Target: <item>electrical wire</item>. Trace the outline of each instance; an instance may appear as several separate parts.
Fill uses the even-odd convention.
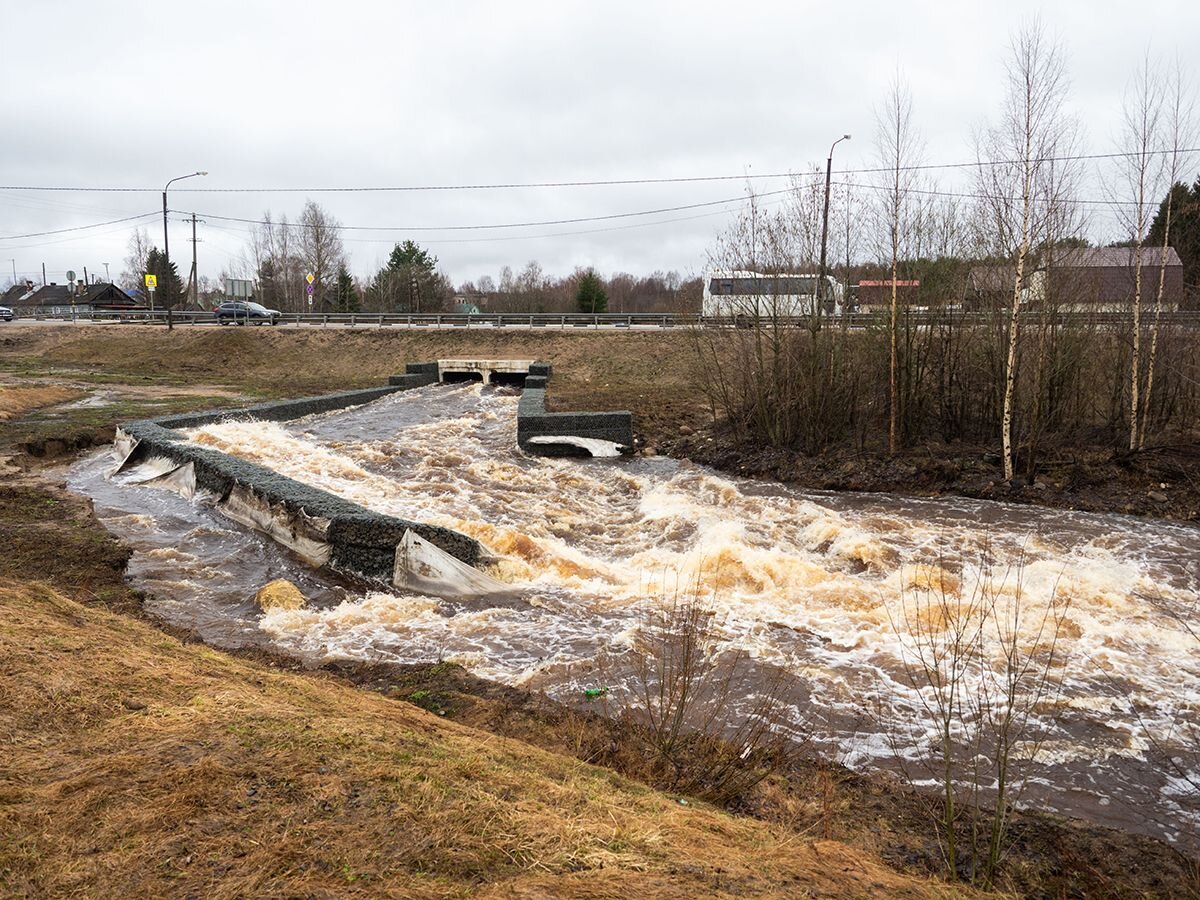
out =
[[[158,211],[115,219],[109,221],[40,232],[10,235],[0,235],[0,240],[13,240],[55,235],[91,229],[133,221],[159,215]]]
[[[746,198],[741,196],[712,201],[624,213],[550,220],[469,225],[419,226],[386,226],[338,225],[337,229],[353,231],[451,231],[484,230],[533,227],[570,224],[654,215],[724,205],[731,203],[744,202]],[[299,228],[321,228],[330,226],[322,224],[309,224],[301,222],[282,222],[220,215],[198,212],[197,215],[217,220],[260,225],[270,224],[276,227]],[[792,188],[756,194],[755,197],[770,197],[792,192]]]
[[[691,176],[560,181],[477,183],[418,185],[340,187],[237,187],[225,188],[179,187],[172,190],[187,193],[352,193],[493,190],[703,183],[787,178],[814,173],[778,172],[774,173],[744,173],[735,175]],[[60,185],[0,185],[0,190],[19,191],[128,193],[160,193],[159,188],[66,186]],[[920,164],[899,167],[901,171],[925,171],[963,169],[1023,164],[1025,160],[978,160],[966,162]],[[1141,152],[1115,152],[1111,153],[1037,157],[1028,161],[1033,164],[1107,160],[1143,156]],[[838,175],[879,174],[897,171],[895,167],[868,167],[864,168],[831,170]],[[1200,148],[1151,150],[1145,155],[1157,156],[1200,152]]]
[[[652,221],[631,223],[604,228],[480,238],[434,239],[423,241],[422,244],[459,244],[501,242],[595,234],[661,225],[685,221],[690,221],[718,216],[731,212],[727,207],[716,211],[689,216],[675,217]],[[394,243],[394,238],[345,238],[344,241],[350,243]],[[249,229],[226,227],[210,223],[209,228],[214,228],[228,234],[247,234]],[[748,202],[745,198],[738,198],[724,203],[737,203],[743,206]],[[763,207],[779,203],[783,198],[763,202]],[[235,220],[259,224],[250,220]]]

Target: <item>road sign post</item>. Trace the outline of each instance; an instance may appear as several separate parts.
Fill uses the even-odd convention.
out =
[[[157,285],[157,276],[147,273],[144,277],[144,282],[149,295],[149,301],[150,311],[154,312],[154,295]]]

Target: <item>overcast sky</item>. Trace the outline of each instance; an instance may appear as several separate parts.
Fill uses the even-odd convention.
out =
[[[417,230],[421,227],[518,223],[612,215],[737,198],[740,182],[381,193],[320,193],[313,189],[763,174],[800,170],[823,161],[832,139],[848,131],[854,138],[836,149],[835,169],[871,165],[874,112],[897,65],[908,79],[929,162],[950,163],[972,159],[971,131],[996,113],[1002,93],[1002,66],[1011,31],[1036,12],[1067,46],[1072,86],[1070,104],[1084,125],[1084,152],[1113,151],[1123,89],[1146,48],[1165,58],[1192,53],[1200,30],[1200,5],[1180,2],[931,3],[583,2],[213,2],[0,2],[0,109],[5,125],[0,151],[0,185],[144,188],[144,193],[0,191],[0,285],[17,276],[61,281],[67,269],[119,275],[133,222],[43,237],[1,237],[93,224],[161,209],[160,187],[171,177],[204,168],[211,174],[172,186],[171,256],[186,275],[192,251],[183,212],[210,217],[199,229],[199,273],[216,277],[242,251],[248,226],[214,217],[295,216],[310,197],[348,226],[401,226],[396,231],[346,231],[346,245],[355,274],[370,275],[396,240],[411,238],[431,248],[456,283],[536,259],[551,274],[590,264],[605,272],[698,271],[707,248],[738,204],[588,223],[474,231]],[[187,189],[300,188],[295,192],[215,193]],[[156,244],[162,241],[161,215],[142,219]],[[1111,225],[1099,220],[1093,237],[1110,238]]]

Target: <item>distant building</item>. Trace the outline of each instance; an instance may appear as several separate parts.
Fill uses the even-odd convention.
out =
[[[855,309],[865,312],[875,309],[890,308],[892,279],[862,280],[852,287],[852,293]],[[917,305],[920,286],[920,280],[908,280],[896,279],[898,303],[910,309]]]
[[[86,286],[82,281],[69,284],[35,285],[29,281],[9,288],[0,299],[0,306],[10,307],[18,314],[62,315],[81,310],[108,309],[129,309],[138,308],[138,303],[123,290],[112,283],[94,283]]]
[[[751,271],[722,271],[710,270],[705,273],[702,292],[702,314],[706,316],[765,317],[791,317],[812,315],[816,307],[817,288],[820,278],[815,274],[789,273],[763,273]],[[844,288],[836,279],[826,274],[822,294],[822,305],[829,314],[842,314]]]
[[[1049,267],[1033,269],[1024,278],[1021,302],[1027,306],[1049,301],[1060,310],[1120,311],[1128,308],[1135,293],[1136,268],[1134,248],[1126,247],[1072,249],[1066,252]],[[1154,304],[1162,275],[1164,308],[1176,310],[1183,299],[1183,265],[1174,248],[1168,248],[1164,267],[1161,248],[1144,247],[1142,251],[1142,304]],[[1009,305],[1016,271],[1011,264],[973,267],[968,274],[964,307],[978,309]]]

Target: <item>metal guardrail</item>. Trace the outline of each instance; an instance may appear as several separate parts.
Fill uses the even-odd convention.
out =
[[[748,317],[665,313],[606,313],[600,314],[546,313],[415,314],[411,313],[283,313],[277,320],[281,325],[327,327],[395,327],[441,329],[477,328],[582,329],[653,327],[664,329],[686,327],[722,328],[746,327],[752,323]],[[188,326],[220,324],[213,313],[204,311],[122,310],[77,310],[70,312],[44,313],[16,311],[16,318],[46,321],[107,322]],[[1007,319],[1007,313],[954,311],[949,313],[909,312],[907,321],[918,326],[943,325],[993,325]],[[1099,326],[1132,324],[1131,312],[1057,312],[1050,317],[1055,323]],[[888,318],[885,311],[822,317],[822,325],[860,329],[885,326]],[[1164,324],[1200,329],[1200,311],[1178,311],[1161,314]],[[799,316],[764,321],[789,327],[806,328],[813,324],[810,316]],[[1021,314],[1026,322],[1040,322],[1042,314],[1036,310]],[[1147,328],[1153,320],[1153,313],[1147,310],[1141,318]],[[250,319],[249,324],[268,325],[267,321]]]

